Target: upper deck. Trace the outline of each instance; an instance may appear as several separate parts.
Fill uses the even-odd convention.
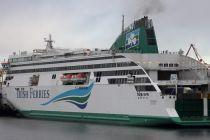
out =
[[[13,66],[18,66],[30,64],[34,64],[44,62],[56,61],[61,60],[70,60],[86,58],[91,58],[104,56],[111,56],[111,55],[108,50],[99,50],[91,51],[88,49],[83,49],[75,51],[71,51],[66,49],[52,49],[52,50],[44,52],[44,49],[42,53],[35,52],[28,54],[27,53],[16,55],[16,54],[9,57],[9,60],[8,60],[12,67]]]

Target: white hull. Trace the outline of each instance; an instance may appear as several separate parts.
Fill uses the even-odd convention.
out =
[[[46,105],[42,105],[61,93],[73,89],[80,87],[78,86],[57,86],[27,87],[18,87],[23,89],[29,92],[24,95],[19,95],[16,89],[17,87],[10,87],[4,88],[5,93],[10,93],[6,95],[8,99],[17,109],[25,111],[36,110],[49,111],[72,112],[94,113],[111,114],[123,114],[127,115],[148,116],[170,117],[179,117],[175,112],[174,116],[171,116],[169,110],[174,110],[174,103],[175,99],[170,99],[166,97],[163,100],[159,93],[150,93],[149,96],[139,96],[135,90],[134,85],[124,85],[93,85],[93,88],[90,94],[91,94],[87,102],[87,106],[82,109],[75,105],[66,101],[62,101],[52,102]],[[44,93],[38,97],[36,93],[31,92],[37,90],[47,91]]]

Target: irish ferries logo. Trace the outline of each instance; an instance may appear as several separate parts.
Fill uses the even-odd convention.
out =
[[[87,106],[88,100],[90,96],[92,88],[93,88],[93,83],[91,84],[87,87],[82,87],[70,90],[62,93],[56,96],[47,102],[42,104],[41,105],[45,106],[52,103],[59,102],[63,101],[71,103],[78,107],[78,108],[83,109]]]
[[[139,43],[139,35],[140,29],[137,29],[131,32],[126,34],[126,38],[125,47],[127,49],[129,49],[138,45]]]

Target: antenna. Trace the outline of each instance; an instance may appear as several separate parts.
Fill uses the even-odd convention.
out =
[[[49,38],[48,41],[45,37],[44,40],[46,43],[47,41],[46,49],[53,49],[52,43],[54,42],[51,38],[51,34],[49,34]]]
[[[124,32],[124,13],[122,16],[122,35]]]

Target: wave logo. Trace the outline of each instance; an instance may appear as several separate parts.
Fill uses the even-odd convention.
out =
[[[78,108],[83,109],[87,106],[88,100],[90,96],[92,88],[93,88],[93,83],[91,84],[87,87],[82,87],[75,89],[70,90],[62,93],[56,96],[47,102],[40,105],[46,106],[44,105],[47,105],[51,103],[57,102],[64,101],[71,103],[77,106]]]

